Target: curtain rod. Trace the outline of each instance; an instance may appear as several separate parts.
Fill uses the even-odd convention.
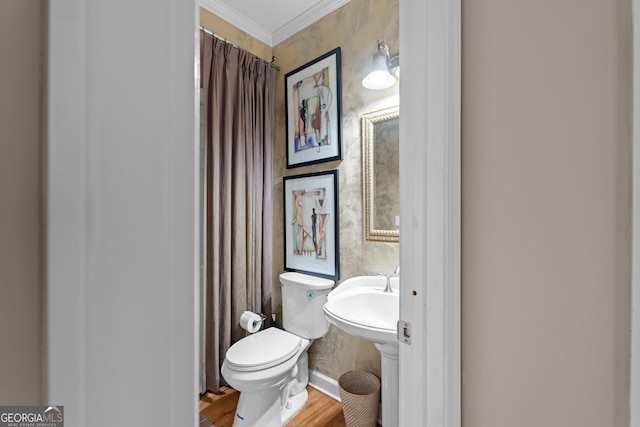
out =
[[[198,28],[203,32],[224,42],[230,45],[235,48],[248,53],[257,59],[274,68],[278,71],[280,71],[280,67],[274,64],[276,57],[272,55],[272,60],[268,61],[239,46],[228,41],[224,38],[201,26]]]

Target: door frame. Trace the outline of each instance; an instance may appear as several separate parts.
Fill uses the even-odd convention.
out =
[[[199,243],[198,199],[199,191],[198,114],[199,37],[196,0],[171,0],[143,1],[57,0],[48,4],[47,68],[46,236],[46,300],[47,402],[65,406],[64,416],[69,426],[112,426],[114,418],[102,414],[112,411],[129,425],[199,425],[198,407]],[[141,387],[164,393],[143,393]],[[119,19],[115,32],[113,18]]]
[[[411,344],[400,343],[400,426],[412,425],[417,420],[424,420],[425,427],[459,427],[461,423],[461,343],[460,244],[461,154],[460,141],[461,79],[461,0],[429,0],[417,2],[400,0],[400,42],[402,54],[402,78],[400,82],[400,102],[402,113],[400,128],[400,176],[401,212],[400,241],[401,287],[400,304],[401,320],[410,323]]]

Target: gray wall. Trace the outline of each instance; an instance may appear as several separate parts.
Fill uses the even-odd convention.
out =
[[[43,354],[45,345],[43,329],[43,274],[42,159],[43,73],[44,57],[42,48],[44,1],[0,1],[0,349],[0,404],[39,404],[44,398]]]
[[[550,1],[477,0],[463,3],[462,206],[463,419],[465,427],[579,427],[628,426],[630,217],[631,1],[572,0]]]

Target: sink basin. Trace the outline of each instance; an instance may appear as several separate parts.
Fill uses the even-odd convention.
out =
[[[393,292],[384,292],[387,277],[381,276],[360,276],[345,280],[342,284],[329,293],[327,301],[323,307],[328,321],[335,326],[352,335],[379,344],[396,343],[396,333],[399,316],[399,302],[398,277],[391,277],[391,285]]]
[[[327,301],[324,306],[324,310],[327,320],[332,324],[351,335],[373,342],[375,346],[381,353],[382,413],[382,426],[387,427],[398,427],[399,421],[399,345],[396,337],[397,323],[399,319],[399,282],[397,277],[391,277],[391,284],[392,292],[384,292],[387,278],[383,276],[358,276],[346,280],[335,289],[329,293]]]

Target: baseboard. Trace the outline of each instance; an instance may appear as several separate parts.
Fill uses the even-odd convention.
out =
[[[318,371],[312,370],[314,369],[309,369],[309,385],[316,389],[322,393],[332,398],[337,401],[341,402],[339,391],[338,381]]]

